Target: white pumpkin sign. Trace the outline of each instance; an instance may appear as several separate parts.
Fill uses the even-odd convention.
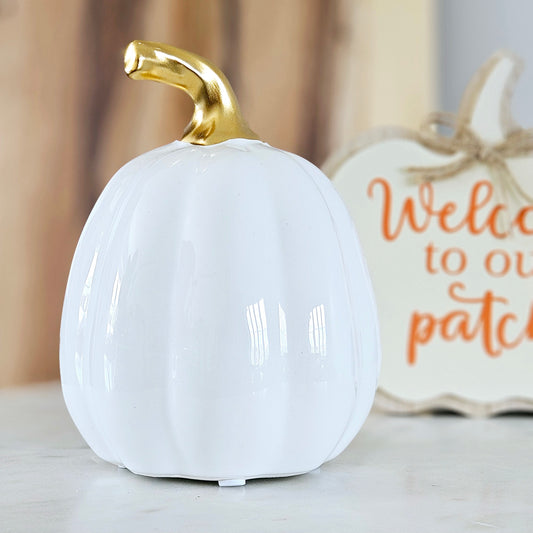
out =
[[[511,123],[509,109],[511,88],[519,73],[520,62],[512,55],[499,52],[482,67],[468,87],[456,118],[444,113],[432,114],[419,133],[397,129],[381,130],[327,162],[325,170],[348,207],[357,228],[375,287],[384,356],[377,402],[391,410],[411,412],[434,408],[448,408],[474,415],[533,408],[533,174],[533,133]],[[452,127],[451,137],[440,134],[435,125]]]

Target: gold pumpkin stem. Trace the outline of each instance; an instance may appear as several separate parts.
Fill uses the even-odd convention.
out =
[[[135,40],[128,45],[124,57],[126,74],[133,79],[146,79],[165,83],[183,90],[192,98],[195,107],[192,119],[184,132],[183,141],[200,145],[213,145],[233,138],[258,139],[257,135],[248,127],[241,114],[237,100],[228,80],[221,71],[205,59],[195,54],[165,44]]]

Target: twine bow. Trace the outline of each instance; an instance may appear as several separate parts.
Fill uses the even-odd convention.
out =
[[[484,141],[466,123],[460,123],[454,114],[439,112],[435,112],[430,114],[420,127],[420,137],[423,144],[431,149],[452,155],[462,153],[461,157],[450,163],[439,166],[415,166],[409,167],[405,170],[418,182],[433,182],[453,177],[478,163],[483,164],[488,168],[496,191],[500,191],[506,201],[511,194],[517,199],[533,205],[533,197],[524,190],[509,169],[506,160],[510,158],[525,156],[533,152],[533,129],[517,129],[512,131],[499,143],[491,144]],[[453,129],[454,134],[450,137],[439,134],[433,127],[437,125],[442,125]]]

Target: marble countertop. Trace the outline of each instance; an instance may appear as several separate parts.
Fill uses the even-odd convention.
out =
[[[293,532],[373,532],[416,533],[505,531],[516,533],[533,531],[533,417],[508,415],[489,419],[469,419],[452,415],[396,417],[374,412],[346,451],[318,472],[291,478],[249,481],[245,487],[221,488],[215,483],[170,479],[144,478],[100,461],[87,447],[69,418],[57,383],[0,390],[0,529],[1,533],[38,532],[106,533],[111,532]]]

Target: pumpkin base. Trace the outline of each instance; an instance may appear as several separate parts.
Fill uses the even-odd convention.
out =
[[[221,487],[230,487],[243,486],[247,483],[245,479],[228,479],[224,480],[219,480],[217,484]]]

